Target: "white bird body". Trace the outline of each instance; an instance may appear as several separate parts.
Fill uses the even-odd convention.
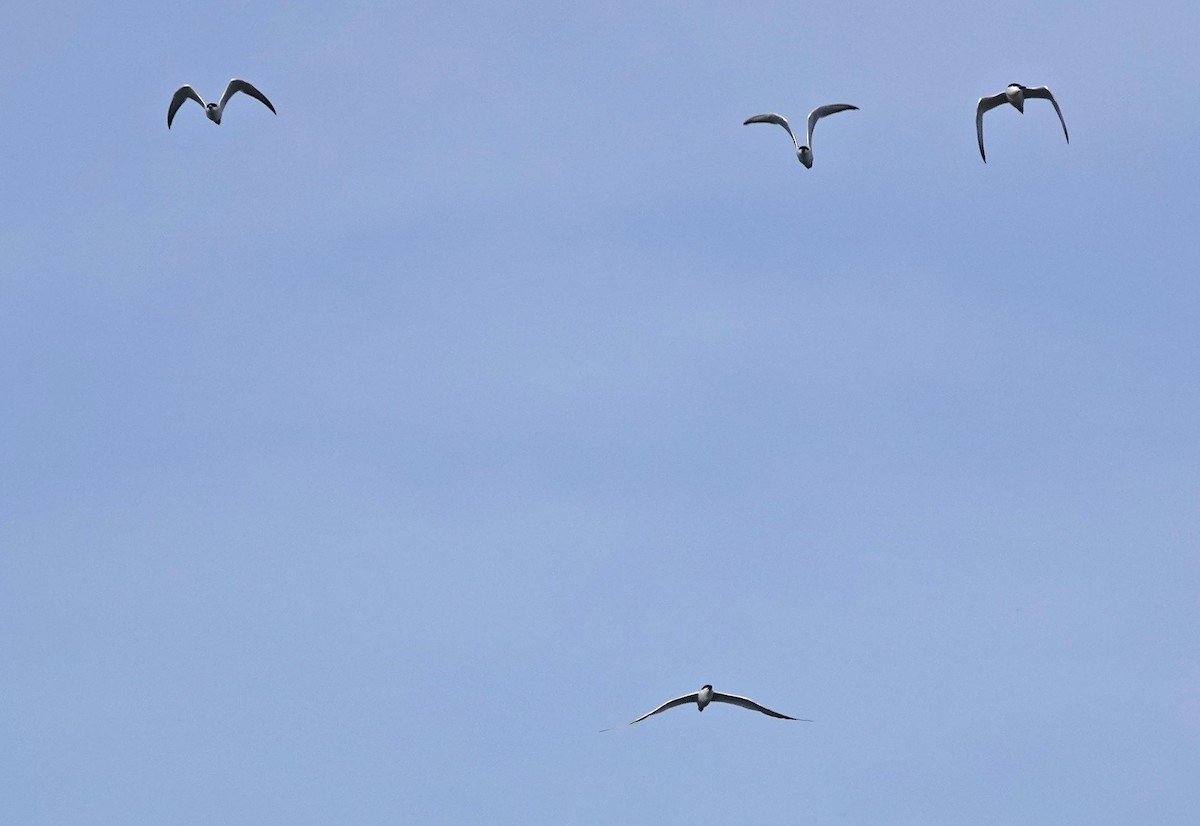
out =
[[[1011,84],[1004,89],[1004,94],[1008,102],[1023,114],[1024,108],[1024,91],[1022,86],[1018,84]]]
[[[807,141],[806,145],[800,145],[786,118],[776,113],[767,113],[753,116],[745,120],[743,125],[748,125],[754,123],[767,123],[779,125],[785,129],[793,141],[798,159],[806,168],[811,168],[813,163],[812,141],[813,131],[818,120],[828,115],[847,110],[858,110],[857,106],[846,104],[831,104],[818,107],[809,113],[807,121]]]
[[[1001,93],[980,98],[977,104],[976,121],[978,143],[981,155],[986,164],[983,135],[983,114],[1007,102],[1023,114],[1025,98],[1038,98],[1050,100],[1060,120],[1067,143],[1069,143],[1069,134],[1060,107],[1048,87],[1027,87],[1020,84],[1011,83]]]
[[[184,102],[189,99],[194,100],[204,108],[206,117],[216,124],[220,124],[224,108],[232,96],[240,91],[260,101],[275,114],[275,109],[271,102],[258,90],[248,82],[236,78],[230,80],[219,102],[215,103],[206,103],[190,85],[184,85],[175,92],[168,110],[167,123],[170,130],[175,115]]]
[[[712,685],[705,685],[696,692],[684,695],[670,700],[651,711],[619,727],[629,726],[661,712],[682,705],[694,702],[701,713],[711,702],[721,702],[735,705],[762,713],[772,717],[788,720],[811,721],[801,718],[794,718],[769,709],[745,697],[714,692]]]

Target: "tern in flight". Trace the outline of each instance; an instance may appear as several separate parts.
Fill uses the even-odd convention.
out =
[[[617,728],[632,725],[654,715],[674,707],[690,703],[695,703],[701,713],[710,702],[721,702],[731,704],[762,713],[775,718],[808,722],[813,721],[801,718],[794,718],[769,709],[745,697],[714,692],[712,685],[705,685],[699,691],[684,695],[668,701],[649,712]]]
[[[1030,88],[1013,82],[1007,86],[1004,91],[994,95],[980,98],[977,105],[976,122],[978,142],[981,156],[986,164],[983,134],[983,117],[984,113],[1007,102],[1023,114],[1025,98],[1040,98],[1050,100],[1063,126],[1064,136],[1069,144],[1069,136],[1061,110],[1051,91],[1044,86]]]
[[[801,146],[798,142],[786,118],[778,114],[770,113],[753,116],[745,120],[743,125],[749,125],[755,123],[765,123],[776,124],[783,127],[792,139],[795,146],[798,159],[807,168],[811,168],[813,163],[812,138],[814,128],[818,120],[828,115],[848,110],[858,110],[857,106],[846,104],[830,104],[818,107],[809,113],[807,121],[807,145]]]
[[[216,124],[220,124],[223,111],[227,103],[234,94],[242,92],[260,101],[275,114],[275,108],[263,94],[248,82],[236,78],[230,80],[219,103],[206,103],[189,84],[179,88],[174,94],[168,111],[167,120],[169,130],[175,114],[185,101],[190,98],[204,107],[206,116]]]

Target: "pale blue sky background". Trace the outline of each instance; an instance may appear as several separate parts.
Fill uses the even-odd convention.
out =
[[[1200,807],[1200,170],[1196,3],[645,3],[326,4],[7,3],[0,18],[0,750],[0,821],[7,824],[520,823],[1186,824]],[[781,129],[740,125],[748,115],[845,101],[862,107],[820,124],[813,170],[799,166]],[[787,723],[729,707],[679,709],[620,732],[597,733],[706,682],[816,723]],[[988,165],[975,148],[973,105],[1011,81],[1050,85],[1063,105],[1070,145],[1045,101],[987,116]],[[183,82],[214,99],[233,75],[257,84],[280,114],[240,96],[217,128],[191,103],[167,132],[166,106]]]

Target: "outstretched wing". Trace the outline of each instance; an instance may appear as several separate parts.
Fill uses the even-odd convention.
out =
[[[797,149],[799,149],[799,145],[791,128],[787,120],[783,116],[773,113],[768,113],[753,116],[745,120],[743,125],[747,125],[755,123],[766,123],[775,124],[783,127],[788,133]]]
[[[1024,96],[1028,98],[1040,98],[1049,100],[1052,104],[1059,118],[1064,131],[1064,136],[1069,144],[1069,137],[1063,116],[1059,105],[1050,90],[1044,86],[1029,88],[1024,89]]]
[[[654,715],[674,707],[684,704],[697,702],[698,692],[694,692],[689,694],[678,697],[667,702],[647,713],[619,727],[623,727],[632,725]],[[611,729],[606,729],[602,731],[607,731]]]
[[[1007,96],[1003,92],[992,96],[980,98],[977,105],[976,121],[978,144],[982,159],[986,164],[986,157],[984,148],[983,129],[983,114],[988,111],[1007,102]]]
[[[171,101],[168,112],[167,119],[168,128],[170,129],[175,115],[178,110],[185,101],[190,98],[204,107],[205,103],[190,85],[184,85],[177,90],[174,94]]]
[[[857,106],[846,104],[829,104],[817,108],[813,110],[809,114],[807,122],[807,144],[811,150],[812,144],[812,137],[814,128],[818,120],[828,115],[843,111],[852,110],[858,110]]]
[[[258,90],[252,85],[246,81],[234,78],[230,80],[222,97],[217,107],[223,111],[226,104],[233,95],[239,92],[244,93],[258,100],[268,107],[272,112],[277,114],[274,107],[268,99]]]
[[[794,718],[769,709],[747,698],[738,696],[714,692],[712,699],[715,702],[722,702],[736,705],[751,710],[757,711],[772,717],[789,720],[795,720],[809,722],[812,721],[800,718]]]

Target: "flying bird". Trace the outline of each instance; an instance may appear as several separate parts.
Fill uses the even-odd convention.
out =
[[[818,107],[809,113],[807,121],[807,145],[801,146],[798,142],[786,118],[778,114],[770,113],[753,116],[745,120],[743,125],[749,125],[755,123],[766,123],[775,124],[783,127],[792,139],[795,146],[798,159],[807,168],[811,168],[813,163],[812,142],[813,130],[818,120],[828,115],[848,110],[858,110],[857,106],[846,104],[830,104]]]
[[[706,706],[712,702],[721,702],[735,705],[780,719],[813,722],[802,718],[794,718],[769,709],[745,697],[714,692],[712,685],[704,685],[699,691],[684,695],[670,700],[649,712],[619,727],[632,725],[656,714],[683,704],[696,703],[699,711],[703,711]]]
[[[1069,136],[1061,110],[1051,91],[1044,86],[1030,88],[1013,82],[1007,86],[1004,91],[994,95],[980,98],[977,105],[976,122],[978,142],[981,156],[986,164],[983,134],[983,114],[1007,102],[1023,114],[1025,98],[1040,98],[1050,100],[1063,126],[1064,136],[1069,144]]]
[[[187,99],[192,99],[204,107],[206,116],[216,124],[220,124],[223,111],[227,103],[234,94],[242,92],[260,101],[275,114],[275,108],[263,94],[248,82],[236,78],[230,80],[219,103],[206,103],[189,84],[179,88],[174,94],[168,111],[167,120],[169,130],[175,115],[178,110]]]

